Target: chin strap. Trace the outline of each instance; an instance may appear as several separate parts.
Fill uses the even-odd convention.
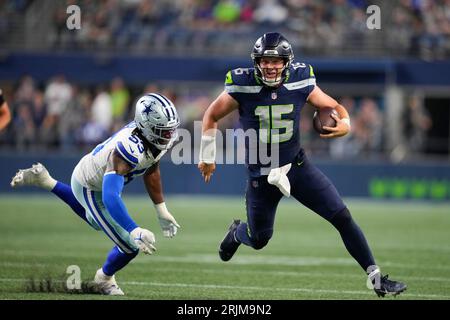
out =
[[[285,64],[285,65],[281,71],[280,79],[279,80],[274,82],[270,82],[264,79],[263,72],[262,68],[258,65],[256,65],[256,67],[261,75],[262,76],[258,76],[258,75],[255,71],[255,75],[267,86],[272,87],[277,87],[281,85],[285,78],[287,78],[287,74],[283,76],[283,72],[288,72],[288,65]]]

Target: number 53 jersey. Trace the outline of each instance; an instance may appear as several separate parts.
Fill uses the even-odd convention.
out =
[[[75,168],[73,174],[77,181],[86,188],[96,191],[102,191],[103,176],[105,174],[110,155],[115,151],[119,156],[133,168],[125,177],[125,184],[129,183],[133,178],[144,174],[146,170],[160,160],[167,150],[157,151],[160,153],[154,156],[150,150],[144,147],[144,143],[138,135],[134,134],[136,127],[136,123],[132,122],[106,140],[98,145],[88,154],[81,159]]]
[[[246,164],[251,178],[266,174],[261,169],[265,167],[281,166],[293,162],[300,149],[300,134],[299,130],[300,118],[300,112],[309,95],[316,85],[316,80],[312,66],[302,63],[293,63],[287,71],[286,79],[279,87],[267,87],[255,76],[254,68],[241,68],[232,70],[227,73],[225,83],[225,91],[233,97],[239,104],[240,122],[247,136],[245,143],[246,155]],[[268,162],[262,155],[266,154],[272,160],[274,155],[269,153],[278,152],[278,165]],[[255,136],[252,132],[256,132]]]

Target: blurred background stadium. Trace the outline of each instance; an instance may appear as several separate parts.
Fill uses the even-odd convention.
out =
[[[133,115],[135,98],[144,92],[157,91],[171,97],[179,111],[183,127],[193,132],[193,120],[200,120],[212,99],[222,90],[226,72],[235,67],[252,67],[250,53],[256,38],[267,31],[282,32],[293,44],[296,61],[312,63],[320,86],[348,108],[352,121],[352,133],[344,138],[328,141],[322,140],[312,129],[313,108],[307,107],[302,111],[301,126],[302,144],[308,153],[333,181],[343,196],[377,200],[376,206],[387,209],[391,199],[409,201],[425,200],[423,220],[428,210],[438,207],[449,213],[450,187],[450,0],[405,0],[385,1],[351,0],[105,0],[52,1],[48,0],[0,0],[0,85],[13,112],[13,120],[6,130],[0,131],[0,193],[10,193],[9,180],[18,168],[29,166],[34,161],[42,161],[57,178],[68,182],[73,167],[81,156],[129,121]],[[194,164],[176,166],[167,155],[162,162],[163,183],[167,194],[243,195],[245,182],[243,166],[220,166],[210,186],[205,186]],[[76,4],[81,8],[81,30],[69,30],[66,25],[68,6]],[[366,24],[369,15],[365,10],[373,3],[381,8],[381,29],[370,30]],[[220,123],[221,128],[239,128],[237,113]],[[144,188],[138,182],[128,185],[127,194],[143,194]],[[450,240],[447,233],[436,246],[448,254]],[[438,215],[435,225],[430,226],[429,235],[436,225],[449,226],[449,217]],[[407,219],[405,214],[397,221],[400,225]],[[227,222],[233,216],[224,213]],[[412,235],[403,242],[414,241]],[[419,214],[415,222],[421,223]]]
[[[361,171],[359,182],[352,185],[335,176],[343,195],[381,197],[450,199],[450,173],[448,167],[450,156],[450,1],[438,0],[369,1],[361,0],[312,1],[308,0],[269,0],[255,1],[233,0],[151,0],[58,1],[4,0],[0,2],[0,83],[13,110],[14,118],[8,129],[0,134],[0,145],[5,157],[36,153],[59,159],[87,151],[129,120],[133,112],[133,100],[145,91],[160,91],[174,100],[185,128],[193,131],[193,120],[200,120],[209,103],[223,88],[224,74],[231,68],[252,66],[249,54],[256,38],[266,31],[279,30],[293,43],[297,61],[306,61],[313,65],[320,85],[338,99],[351,113],[353,129],[351,136],[331,142],[320,139],[311,129],[312,108],[305,108],[302,117],[302,143],[313,157],[326,160],[324,168],[334,173],[335,164],[344,164],[344,176],[356,169]],[[366,25],[367,6],[377,4],[381,10],[381,29],[370,30]],[[74,3],[81,9],[81,30],[69,30],[65,24],[70,14],[65,11]],[[221,123],[222,128],[239,128],[236,113]],[[230,179],[229,188],[220,188],[219,192],[237,193],[235,179]],[[206,190],[200,185],[194,189],[186,184],[186,188],[174,187],[173,192]],[[400,163],[409,166],[407,170],[391,165]],[[3,183],[0,191],[8,191]]]

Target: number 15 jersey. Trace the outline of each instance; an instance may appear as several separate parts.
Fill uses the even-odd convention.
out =
[[[249,130],[256,132],[257,141],[246,140],[246,164],[250,177],[257,177],[263,174],[260,168],[271,167],[267,162],[260,157],[258,145],[266,148],[268,156],[271,149],[278,152],[279,166],[292,163],[300,150],[299,126],[300,122],[300,112],[311,92],[315,88],[316,81],[312,66],[302,63],[293,63],[287,71],[286,79],[279,87],[272,87],[266,86],[256,77],[254,68],[241,68],[232,70],[227,73],[225,83],[225,91],[233,97],[239,104],[240,123],[245,131]],[[247,134],[250,140],[253,135]]]

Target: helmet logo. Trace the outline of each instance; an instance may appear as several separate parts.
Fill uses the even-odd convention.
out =
[[[152,107],[156,104],[155,101],[150,101],[149,105],[148,103],[147,105],[146,101],[141,101],[142,104],[144,104],[144,110],[141,112],[147,115],[148,116],[150,112],[154,112],[154,111]]]
[[[279,55],[278,51],[276,50],[265,50],[264,53],[264,55]]]

